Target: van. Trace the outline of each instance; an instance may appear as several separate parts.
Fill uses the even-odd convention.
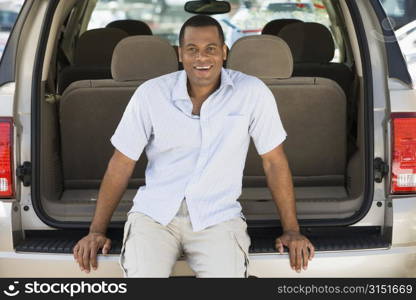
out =
[[[298,219],[303,233],[315,246],[315,258],[309,263],[308,270],[297,273],[290,268],[287,250],[280,255],[274,247],[274,239],[281,234],[280,219],[267,185],[260,158],[251,142],[247,156],[240,198],[251,239],[249,276],[258,277],[416,277],[416,91],[393,31],[379,0],[313,0],[315,20],[302,20],[302,14],[290,22],[285,19],[265,20],[263,26],[272,21],[273,30],[242,38],[232,43],[225,67],[254,75],[264,81],[275,96],[282,121],[288,135],[284,145],[293,177]],[[116,127],[131,96],[140,84],[148,79],[181,69],[174,50],[176,45],[156,36],[178,34],[180,26],[191,13],[171,14],[166,9],[163,16],[139,10],[128,12],[141,17],[132,22],[128,14],[122,25],[90,28],[90,20],[100,0],[26,0],[11,33],[0,64],[0,277],[123,277],[119,259],[126,216],[137,189],[145,183],[146,155],[141,156],[107,232],[112,244],[109,255],[98,254],[98,269],[87,274],[81,271],[71,252],[77,241],[87,233],[94,212],[99,187],[110,157],[114,151],[109,140]],[[186,262],[181,256],[170,275],[176,277],[195,275]],[[289,48],[293,58],[276,65],[282,45]],[[132,51],[136,54],[128,66],[112,58]],[[260,10],[262,0],[258,0],[253,7],[257,20],[262,17]],[[130,49],[125,39],[136,41]]]

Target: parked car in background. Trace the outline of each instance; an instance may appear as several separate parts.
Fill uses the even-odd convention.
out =
[[[416,62],[416,20],[414,21],[409,23],[395,31],[396,37],[400,45],[402,51],[405,57],[408,64],[415,64]]]
[[[15,23],[16,20],[18,15],[18,12],[5,10],[0,10],[0,31],[11,31],[12,28]]]
[[[13,27],[15,23],[22,5],[23,5],[24,0],[4,0],[0,2],[0,58],[1,58],[8,39],[9,38],[9,34]]]

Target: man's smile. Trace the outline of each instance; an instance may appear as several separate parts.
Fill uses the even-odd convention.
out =
[[[206,72],[212,69],[213,65],[212,64],[210,65],[198,66],[194,66],[193,68],[198,71],[202,72]]]

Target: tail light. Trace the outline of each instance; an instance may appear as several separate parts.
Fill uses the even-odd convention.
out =
[[[392,164],[391,187],[391,193],[400,194],[416,193],[416,113],[392,113]]]
[[[14,195],[13,184],[12,168],[13,164],[12,157],[12,147],[13,143],[12,139],[13,135],[13,125],[12,118],[0,118],[0,198],[10,198]]]

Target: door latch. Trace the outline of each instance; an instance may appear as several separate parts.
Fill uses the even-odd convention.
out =
[[[377,183],[381,183],[384,176],[388,174],[389,168],[388,164],[384,162],[381,158],[377,157],[379,158],[375,158],[374,163],[374,179]]]
[[[32,170],[31,166],[31,162],[24,161],[23,165],[17,167],[16,172],[16,176],[22,181],[24,186],[30,186],[31,184],[31,172]]]

